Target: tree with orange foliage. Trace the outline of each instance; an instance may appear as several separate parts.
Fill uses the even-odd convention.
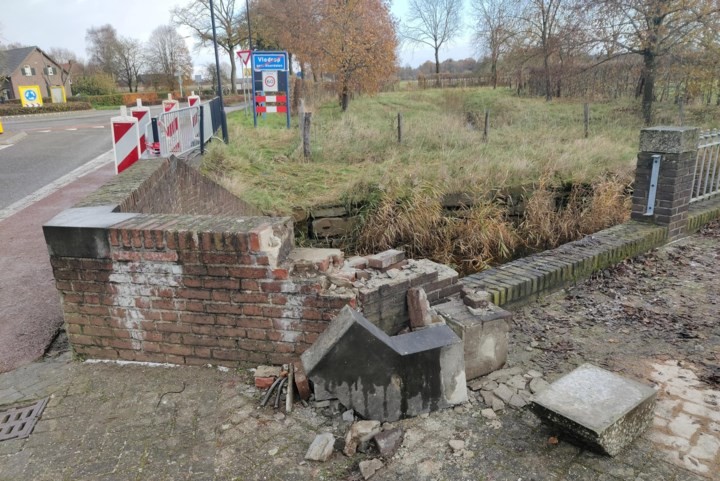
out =
[[[256,15],[255,24],[262,38],[270,39],[282,49],[287,51],[295,57],[303,73],[307,73],[306,66],[310,65],[313,76],[322,71],[322,62],[323,54],[321,49],[322,39],[320,33],[324,0],[257,0],[254,10]]]
[[[325,0],[321,24],[323,41],[321,47],[324,53],[327,72],[334,74],[342,111],[347,111],[351,95],[355,92],[372,93],[378,92],[382,84],[390,78],[396,69],[396,53],[397,41],[395,24],[390,13],[389,5],[386,0]]]

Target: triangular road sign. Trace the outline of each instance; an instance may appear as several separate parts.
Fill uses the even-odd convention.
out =
[[[241,51],[237,51],[237,54],[244,64],[247,65],[250,58],[251,52],[250,50],[239,50]]]

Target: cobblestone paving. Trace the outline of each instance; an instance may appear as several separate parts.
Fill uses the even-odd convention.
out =
[[[720,423],[717,373],[720,365],[720,325],[714,300],[720,294],[716,275],[720,271],[719,236],[704,234],[673,244],[632,265],[617,269],[516,311],[509,365],[542,371],[550,382],[586,360],[659,387],[659,402],[654,426],[614,459],[576,447],[525,410],[508,410],[492,421],[479,413],[485,406],[472,395],[472,402],[457,408],[398,422],[406,431],[402,447],[371,480],[573,480],[684,481],[719,480]],[[336,413],[297,405],[290,415],[257,406],[261,393],[254,388],[249,371],[223,371],[208,367],[159,367],[71,362],[67,353],[0,375],[0,409],[51,395],[50,402],[30,438],[0,443],[0,480],[293,480],[298,479],[359,480],[358,462],[379,456],[370,452],[347,458],[337,451],[326,464],[303,461],[305,451],[317,433],[331,430],[340,439],[349,425]],[[465,448],[454,452],[448,441],[465,440]],[[671,329],[662,322],[672,317]],[[634,317],[642,306],[643,316]]]

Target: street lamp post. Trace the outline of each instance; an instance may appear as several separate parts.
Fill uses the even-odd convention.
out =
[[[217,44],[216,31],[216,25],[215,20],[213,0],[209,0],[211,18],[211,22],[213,38],[217,83],[217,91],[221,106],[221,125],[224,143],[228,143],[228,131],[226,118],[224,108],[220,70],[219,57]]]

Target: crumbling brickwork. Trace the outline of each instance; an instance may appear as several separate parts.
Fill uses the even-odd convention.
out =
[[[387,310],[387,306],[403,305],[410,286],[425,287],[431,297],[460,290],[454,270],[426,261],[385,269],[366,269],[367,262],[345,261],[341,251],[334,249],[296,249],[291,218],[248,216],[245,204],[179,160],[140,162],[79,204],[46,224],[44,229],[71,344],[76,354],[90,358],[192,364],[242,365],[289,362],[307,349],[344,306],[360,307],[364,300],[371,316],[379,322],[407,318],[407,308]],[[212,215],[200,215],[204,206]]]

